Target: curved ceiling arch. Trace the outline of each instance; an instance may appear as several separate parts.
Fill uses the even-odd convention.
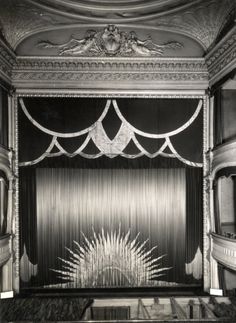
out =
[[[116,1],[116,5],[112,0],[110,3],[101,4],[101,1],[95,0],[90,4],[82,0],[77,1],[71,0],[67,1],[63,0],[43,0],[39,1],[33,0],[27,0],[27,2],[32,4],[39,8],[55,14],[75,19],[80,19],[84,21],[91,21],[99,23],[120,23],[154,19],[161,16],[171,14],[181,10],[186,9],[198,3],[202,2],[202,0],[165,0],[167,1],[159,0],[139,0],[133,1],[133,4],[124,3],[124,0]]]
[[[129,11],[133,12],[139,10],[155,10],[161,12],[165,11],[170,8],[178,6],[182,6],[190,2],[187,0],[129,0],[129,3],[125,0],[112,0],[110,1],[106,0],[102,2],[98,0],[76,0],[78,1],[72,0],[44,0],[40,1],[43,6],[50,8],[55,8],[55,6],[59,6],[66,10],[71,9],[76,10],[74,11],[81,10],[96,10],[102,12],[104,11],[109,12],[114,12],[119,11],[125,9],[125,11]],[[39,1],[30,0],[30,1],[38,5]]]

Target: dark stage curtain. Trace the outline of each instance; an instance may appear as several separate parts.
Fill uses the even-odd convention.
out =
[[[21,266],[20,274],[22,282],[29,282],[34,279],[37,274],[37,265],[38,261],[37,252],[37,213],[36,190],[36,184],[35,169],[31,168],[26,168],[22,171],[20,171],[19,194],[19,207],[21,216],[20,219],[20,237],[21,235],[20,243],[21,241],[20,247],[21,253],[20,268]]]
[[[77,241],[82,247],[85,238],[96,240],[96,244],[92,249],[92,259],[88,257],[86,267],[87,273],[92,275],[88,280],[92,286],[99,284],[96,280],[98,273],[105,275],[107,268],[119,270],[125,277],[136,276],[140,270],[140,275],[146,275],[143,263],[129,244],[134,242],[135,237],[139,234],[137,244],[141,244],[148,238],[145,248],[146,252],[157,245],[157,249],[153,253],[152,258],[167,254],[159,263],[160,267],[171,267],[172,274],[165,273],[163,278],[170,277],[174,282],[183,280],[185,257],[185,218],[186,214],[185,191],[185,173],[183,169],[136,170],[130,169],[117,170],[119,169],[85,169],[38,169],[36,174],[37,184],[37,215],[39,260],[40,258],[39,270],[52,268],[57,269],[62,269],[64,264],[57,260],[58,256],[68,261],[70,255],[65,247],[73,250],[77,248],[72,241]],[[119,227],[123,237],[131,230],[126,246],[120,241],[112,236],[112,232],[118,236]],[[81,285],[75,281],[72,287],[91,287],[82,280]],[[102,242],[94,239],[93,229],[97,235],[101,234]],[[134,288],[136,283],[142,284],[142,279],[134,281]],[[50,272],[51,279],[59,275]],[[109,285],[109,281],[105,281],[104,286]],[[102,235],[104,229],[106,240]],[[127,287],[132,283],[127,281]],[[127,250],[120,250],[127,246]],[[145,278],[143,284],[148,283]],[[137,272],[133,273],[135,267]],[[112,239],[116,240],[109,243]],[[129,264],[125,263],[130,260]]]
[[[139,245],[148,239],[144,249],[146,253],[153,247],[158,246],[152,253],[152,259],[165,255],[158,263],[159,268],[171,268],[161,273],[165,275],[158,278],[155,283],[151,282],[148,286],[174,286],[170,283],[188,284],[201,283],[202,221],[201,187],[202,177],[202,170],[189,167],[184,167],[169,168],[175,164],[166,162],[166,168],[156,169],[137,168],[134,161],[128,167],[104,169],[100,168],[102,162],[98,162],[99,168],[88,169],[84,168],[26,168],[21,170],[21,214],[25,214],[22,220],[22,259],[21,264],[22,288],[42,286],[55,287],[80,287],[78,282],[70,284],[58,277],[64,277],[51,269],[62,270],[65,263],[58,258],[71,261],[72,254],[66,248],[74,252],[77,247],[72,241],[78,242],[82,246],[86,246],[86,240],[95,241],[94,232],[98,238],[104,229],[105,240],[111,238],[113,232],[114,240],[120,231],[124,238],[130,229],[129,242],[133,241],[139,232],[138,241]],[[128,285],[127,281],[114,278],[116,283],[121,286]],[[107,285],[99,280],[100,287],[112,287]],[[99,287],[91,285],[86,287]]]
[[[57,137],[57,141],[62,148],[68,153],[72,153],[79,149],[86,139],[88,134],[87,132],[78,136],[74,134],[87,128],[95,126],[97,121],[102,114],[107,104],[107,99],[69,98],[24,98],[23,102],[28,113],[28,117],[21,107],[19,110],[19,162],[26,162],[35,160],[41,157],[48,148],[53,138],[53,135]],[[199,104],[199,99],[122,99],[120,98],[115,100],[120,112],[130,126],[135,128],[135,138],[142,147],[149,153],[154,154],[165,143],[166,137],[157,138],[145,137],[144,132],[155,135],[164,134],[168,137],[168,134],[180,128],[188,122],[194,114]],[[169,138],[178,154],[189,161],[197,163],[202,163],[202,130],[203,115],[202,108],[192,124]],[[108,110],[102,121],[102,126],[107,137],[111,140],[118,134],[122,123],[115,110],[112,99]],[[100,153],[99,145],[95,145],[91,137],[89,142],[81,152],[91,155]],[[128,154],[137,154],[141,151],[136,147],[131,139],[126,147],[122,147],[122,152]],[[105,140],[97,128],[95,138],[100,143]],[[55,146],[50,152],[55,153],[59,151]],[[164,152],[171,153],[170,149],[167,148]],[[70,134],[68,138],[62,136]],[[191,143],[194,136],[194,145]],[[121,136],[118,140],[122,141]],[[29,118],[33,118],[30,122]],[[37,145],[33,144],[37,141]]]
[[[63,149],[72,154],[86,139],[87,133],[80,136],[62,137],[66,133],[72,133],[91,126],[100,117],[107,99],[63,98],[24,98],[25,105],[31,117],[19,109],[19,141],[20,175],[21,261],[20,259],[21,289],[41,287],[48,288],[146,287],[196,285],[202,285],[202,167],[202,113],[198,99],[120,99],[116,100],[122,114],[129,124],[128,133],[134,127],[133,137],[149,153],[154,153],[164,144],[168,137],[177,153],[173,153],[169,147],[164,151],[165,155],[152,158],[144,156],[137,158],[125,158],[122,154],[138,154],[138,148],[131,140],[120,154],[107,156],[106,154],[96,159],[90,159],[77,155],[72,157],[61,153]],[[115,105],[111,106],[102,122],[107,136],[112,141],[121,127],[121,122],[115,110]],[[99,153],[99,139],[104,140],[98,127],[94,142],[90,141],[83,151],[86,155]],[[184,125],[195,112],[197,107],[198,113],[192,123],[169,138],[168,133]],[[41,159],[54,137],[59,144],[50,151],[51,156]],[[154,137],[159,133],[167,133],[166,137]],[[146,131],[154,136],[143,136]],[[127,133],[119,138],[121,142]],[[127,123],[123,120],[123,127]],[[115,144],[119,146],[119,140]]]

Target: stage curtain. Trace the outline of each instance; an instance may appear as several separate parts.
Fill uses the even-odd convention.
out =
[[[20,244],[20,274],[22,286],[33,283],[34,277],[37,273],[37,265],[38,261],[37,256],[37,218],[36,195],[36,185],[35,168],[26,168],[20,172],[19,193],[19,210],[21,215],[20,220],[20,237],[21,235]]]
[[[148,239],[145,249],[148,250],[157,245],[152,257],[166,255],[160,262],[160,266],[170,268],[160,280],[178,282],[184,282],[186,205],[185,169],[151,169],[147,170],[141,169],[43,169],[36,169],[36,197],[37,220],[38,268],[42,285],[61,282],[56,278],[57,274],[50,269],[61,269],[63,264],[58,257],[68,260],[70,255],[66,247],[73,250],[77,247],[73,244],[74,240],[83,246],[85,237],[91,241],[95,231],[98,236],[104,230],[105,236],[121,230],[121,235],[125,235],[130,229],[131,233],[129,238],[132,242],[139,233],[138,242],[140,244]],[[115,265],[111,256],[111,267]]]

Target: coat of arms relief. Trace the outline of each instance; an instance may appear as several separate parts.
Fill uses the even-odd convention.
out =
[[[70,40],[68,42],[60,44],[56,44],[49,41],[40,41],[37,46],[43,49],[52,48],[58,49],[58,55],[77,56],[142,56],[146,57],[153,56],[162,56],[167,48],[168,49],[175,50],[183,47],[182,43],[172,41],[162,44],[154,43],[151,36],[144,40],[139,39],[136,33],[133,31],[128,32],[122,31],[115,25],[107,25],[104,29],[99,31],[95,30],[88,30],[83,38],[78,39],[72,35]]]

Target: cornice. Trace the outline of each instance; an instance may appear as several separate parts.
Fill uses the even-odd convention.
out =
[[[209,52],[209,53],[206,57],[206,63],[209,73],[209,79],[210,85],[213,85],[236,67],[236,25],[210,52]]]
[[[39,59],[38,57],[19,57],[13,67],[12,78],[13,85],[17,87],[23,87],[27,82],[30,88],[35,87],[37,88],[39,84],[44,87],[52,87],[52,80],[54,87],[83,88],[91,87],[96,88],[110,87],[111,88],[121,88],[125,86],[129,88],[139,85],[148,88],[147,84],[151,84],[152,87],[160,88],[160,82],[162,88],[170,86],[170,83],[174,83],[173,88],[185,84],[184,88],[189,86],[194,88],[196,82],[198,88],[207,88],[208,84],[208,74],[204,59],[177,59],[172,58],[168,59],[162,58],[83,58],[67,58],[55,57],[57,58],[48,57]]]
[[[1,79],[2,79],[9,84],[11,83],[12,69],[16,61],[16,57],[13,51],[0,39],[0,75]]]

